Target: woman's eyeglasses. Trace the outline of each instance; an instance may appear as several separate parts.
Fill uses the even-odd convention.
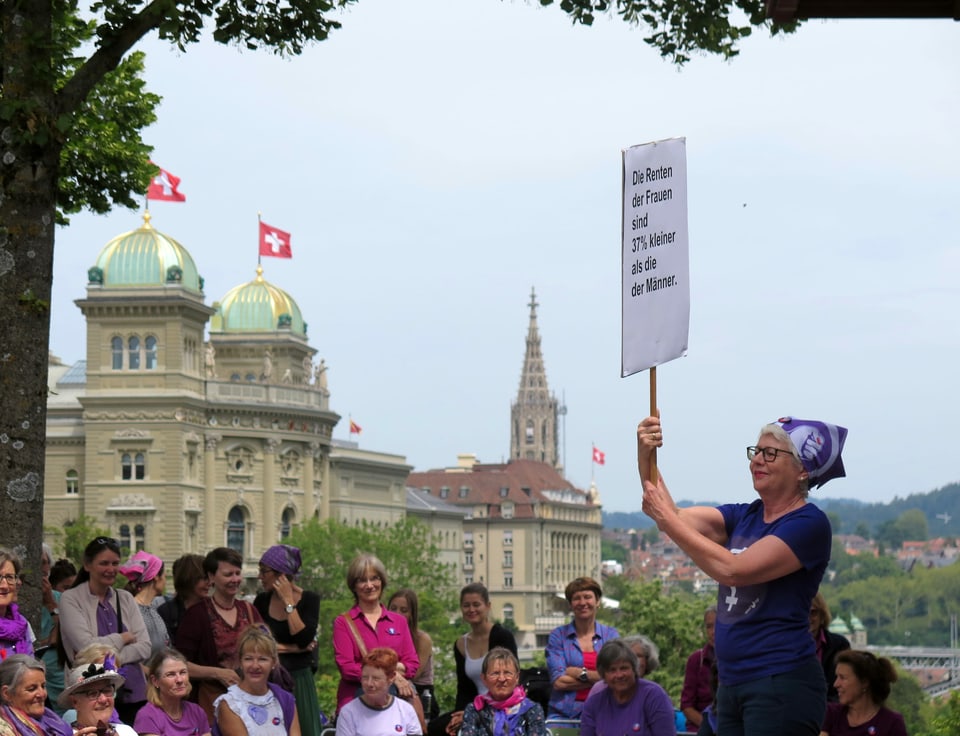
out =
[[[758,454],[762,454],[765,461],[771,463],[775,461],[780,454],[793,455],[791,451],[778,448],[752,446],[748,446],[746,449],[748,459],[752,459]]]
[[[0,576],[0,581],[11,587],[15,586],[20,583],[20,579],[18,575],[12,574],[5,574]]]
[[[78,694],[84,696],[89,701],[96,701],[102,696],[110,698],[114,697],[115,691],[113,686],[102,687],[102,688],[86,690]]]

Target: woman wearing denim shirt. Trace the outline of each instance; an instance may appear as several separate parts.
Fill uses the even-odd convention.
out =
[[[573,612],[573,622],[556,628],[551,632],[546,649],[546,660],[553,687],[548,707],[547,718],[578,719],[587,696],[593,685],[601,679],[596,668],[597,653],[606,642],[619,637],[617,630],[596,621],[596,615],[600,605],[602,592],[599,582],[589,577],[580,577],[568,584],[564,594]]]

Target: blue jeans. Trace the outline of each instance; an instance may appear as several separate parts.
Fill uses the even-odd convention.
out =
[[[718,724],[717,733],[727,736],[819,736],[826,710],[826,685],[821,664],[814,656],[792,671],[730,686],[720,685],[717,694]]]

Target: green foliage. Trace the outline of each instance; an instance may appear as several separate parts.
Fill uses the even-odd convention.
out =
[[[133,195],[143,195],[156,168],[147,160],[153,148],[143,141],[142,130],[154,122],[161,98],[147,91],[142,75],[144,71],[144,53],[134,52],[126,57],[115,70],[108,73],[86,99],[72,119],[66,132],[82,131],[81,135],[69,134],[61,153],[61,174],[59,182],[58,219],[62,225],[68,222],[65,214],[78,212],[85,208],[100,214],[108,212],[115,205],[134,209],[139,205]]]
[[[919,736],[955,736],[960,733],[960,691],[955,690],[950,693],[948,698],[941,702],[933,705],[931,715],[928,719],[928,725],[925,732],[912,732]]]
[[[652,32],[643,40],[659,51],[660,55],[679,65],[689,62],[689,54],[698,51],[717,54],[730,59],[739,53],[737,46],[740,41],[751,34],[753,26],[767,27],[773,34],[795,31],[796,23],[777,25],[766,18],[765,0],[562,0],[560,6],[576,24],[591,25],[598,14],[614,10],[623,20],[632,25],[644,25]],[[541,5],[551,5],[555,0],[540,0]]]
[[[912,734],[922,733],[926,727],[927,696],[923,691],[919,682],[915,676],[902,670],[898,670],[898,679],[893,685],[886,706],[900,713],[904,717],[907,733]]]
[[[388,580],[383,593],[383,604],[387,603],[392,592],[401,587],[408,587],[417,592],[419,603],[419,627],[433,638],[435,646],[435,668],[437,672],[453,672],[452,652],[446,643],[454,640],[457,630],[451,626],[453,612],[458,610],[453,566],[439,564],[440,551],[428,528],[415,520],[409,518],[393,526],[384,527],[365,522],[358,526],[349,526],[331,519],[324,522],[313,520],[292,533],[288,542],[300,548],[303,561],[300,583],[304,588],[318,593],[321,599],[320,620],[332,624],[333,620],[355,604],[352,593],[346,586],[346,572],[350,561],[360,553],[373,553],[385,564]],[[327,714],[335,711],[335,696],[339,675],[334,659],[329,631],[320,637],[318,684],[321,706]],[[437,677],[436,686],[440,703],[453,703],[454,678]]]
[[[52,540],[51,546],[54,551],[55,558],[64,557],[73,562],[79,568],[82,564],[84,550],[89,542],[98,537],[110,537],[109,530],[98,526],[95,518],[87,516],[81,516],[75,520],[67,521],[62,529],[58,527],[47,527],[44,531],[46,536]]]
[[[954,564],[940,568],[915,568],[909,575],[899,570],[893,574],[886,572],[845,583],[838,583],[840,576],[832,583],[824,584],[823,590],[834,617],[848,620],[853,615],[858,616],[868,629],[870,643],[879,645],[950,646],[950,615],[956,612],[956,601],[960,599],[960,565]]]
[[[661,667],[648,678],[659,683],[667,690],[676,705],[679,701],[687,656],[704,645],[703,614],[712,599],[696,596],[671,587],[669,593],[664,591],[661,582],[657,580],[652,582],[634,581],[625,583],[620,600],[620,608],[616,610],[603,609],[600,616],[605,622],[615,626],[623,637],[639,633],[647,636],[659,647]]]
[[[836,574],[832,584],[836,587],[860,580],[865,580],[876,577],[901,577],[905,575],[897,560],[893,557],[886,555],[875,556],[868,554],[850,555],[844,550],[842,544],[834,538],[830,566]]]
[[[622,564],[626,564],[629,559],[629,550],[622,545],[612,540],[606,539],[601,539],[601,560],[614,560]]]

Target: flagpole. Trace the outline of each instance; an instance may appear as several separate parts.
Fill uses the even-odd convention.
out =
[[[595,471],[596,461],[595,463],[596,455],[596,446],[594,442],[592,442],[591,467],[591,486],[594,482]]]
[[[261,259],[262,257],[260,251],[260,225],[262,221],[262,212],[258,210],[257,216],[258,220],[258,226],[257,230],[258,234],[257,253],[258,255],[258,267],[261,266]]]

